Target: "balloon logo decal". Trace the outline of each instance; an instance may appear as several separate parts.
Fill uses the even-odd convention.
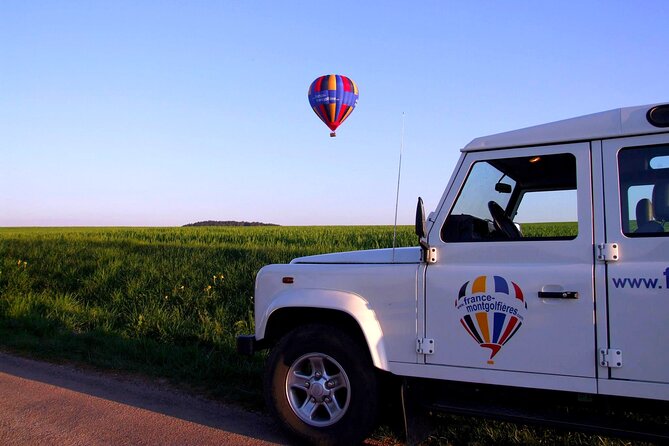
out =
[[[483,348],[491,349],[490,356],[487,363],[494,364],[493,358],[500,350],[518,331],[522,325],[526,315],[527,307],[522,290],[517,284],[500,276],[480,276],[463,284],[455,301],[455,306],[460,316],[460,322],[469,335]]]
[[[340,75],[333,74],[321,76],[313,81],[308,91],[308,96],[309,102],[313,110],[316,114],[331,130],[330,137],[336,136],[335,131],[350,115],[357,104],[359,93],[356,83],[347,77]]]

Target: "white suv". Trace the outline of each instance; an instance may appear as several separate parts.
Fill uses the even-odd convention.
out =
[[[544,410],[550,397],[596,408],[655,403],[666,417],[669,397],[669,182],[669,105],[651,105],[619,109],[472,140],[465,148],[438,205],[426,221],[420,204],[416,224],[421,247],[327,254],[294,259],[290,264],[265,266],[257,276],[255,299],[256,334],[238,338],[239,351],[248,353],[261,348],[273,347],[267,366],[266,389],[268,404],[284,425],[304,440],[320,444],[347,444],[361,439],[374,424],[379,398],[395,390],[379,384],[379,376],[399,376],[409,436],[423,405],[461,413],[483,414],[515,420],[543,421],[576,428],[594,428],[613,434],[667,440],[666,418],[657,428],[578,419]],[[539,404],[516,404],[536,398]]]

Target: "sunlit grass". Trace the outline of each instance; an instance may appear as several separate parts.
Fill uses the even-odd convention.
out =
[[[160,375],[206,387],[221,395],[259,402],[262,358],[242,358],[235,354],[235,336],[253,332],[253,290],[256,271],[266,264],[287,262],[298,256],[335,251],[392,246],[392,227],[197,227],[190,228],[0,228],[0,346],[46,357],[84,361],[100,366],[133,370]],[[412,228],[400,228],[398,245],[413,244]]]

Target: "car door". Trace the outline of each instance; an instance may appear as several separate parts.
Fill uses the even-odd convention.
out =
[[[654,383],[669,383],[669,360],[666,351],[669,340],[669,135],[642,136],[604,141],[602,149],[606,219],[606,241],[608,247],[617,246],[618,254],[616,259],[609,258],[606,264],[608,301],[608,339],[603,339],[602,345],[612,352],[620,352],[620,361],[610,361],[608,371],[610,379]]]
[[[425,275],[425,336],[434,340],[434,353],[425,356],[426,363],[441,366],[439,377],[467,380],[484,373],[489,381],[541,386],[537,378],[548,388],[560,388],[566,381],[555,379],[556,375],[581,381],[583,391],[594,391],[591,382],[595,374],[595,347],[593,265],[593,229],[590,146],[588,142],[531,148],[485,151],[468,153],[453,184],[465,184],[457,190],[451,190],[445,199],[429,235],[430,246],[437,248],[437,263],[428,265]],[[508,217],[505,221],[495,223],[490,201],[496,202]]]

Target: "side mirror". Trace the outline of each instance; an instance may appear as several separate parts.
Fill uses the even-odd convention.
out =
[[[424,206],[423,201],[419,196],[416,210],[415,223],[415,232],[419,239],[419,245],[425,249],[428,247],[426,238],[427,234],[426,222]]]

